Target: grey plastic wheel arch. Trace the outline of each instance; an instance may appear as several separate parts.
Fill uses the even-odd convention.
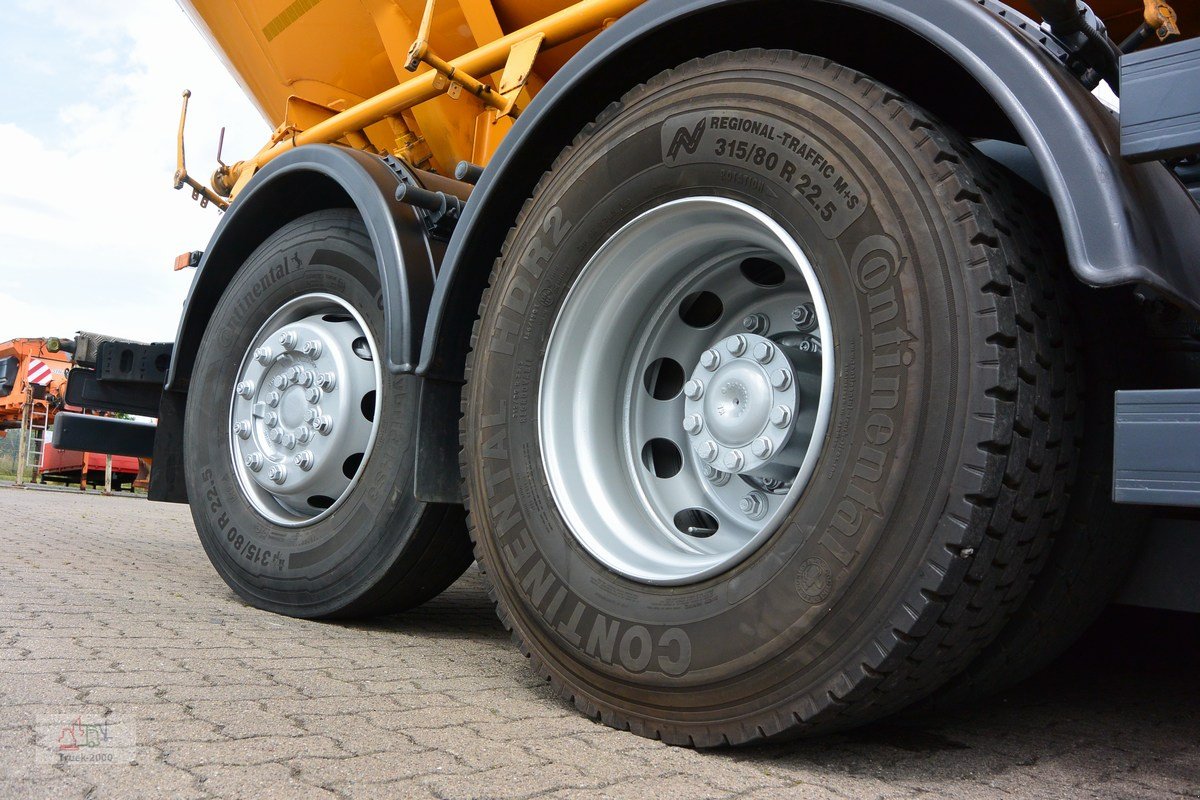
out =
[[[1160,163],[1131,165],[1120,160],[1118,123],[1053,56],[995,12],[974,2],[932,2],[928,0],[789,0],[786,13],[803,15],[805,8],[843,6],[921,38],[955,61],[990,95],[1032,151],[1058,212],[1072,269],[1080,280],[1097,287],[1141,282],[1196,308],[1200,308],[1200,274],[1189,261],[1200,248],[1200,211],[1173,174]],[[614,98],[603,93],[605,86],[630,86],[699,52],[678,57],[664,44],[667,31],[680,47],[696,46],[684,30],[703,31],[706,17],[716,11],[739,10],[743,31],[722,29],[719,42],[731,48],[755,45],[737,37],[753,36],[755,16],[764,17],[773,0],[650,0],[601,33],[549,81],[507,136],[480,179],[447,251],[434,294],[417,373],[452,381],[461,380],[470,327],[461,320],[472,319],[491,265],[520,206],[560,148]],[[1025,18],[997,4],[989,4],[1017,21]],[[854,37],[858,31],[838,32],[836,38]]]
[[[257,173],[221,219],[196,270],[179,325],[166,390],[184,391],[208,320],[233,275],[253,250],[283,225],[307,213],[328,208],[351,207],[358,210],[374,245],[384,302],[386,328],[385,363],[392,373],[413,373],[417,362],[421,335],[432,296],[436,268],[443,250],[440,244],[429,239],[418,211],[393,197],[401,178],[380,158],[360,151],[328,145],[309,145],[278,156]]]

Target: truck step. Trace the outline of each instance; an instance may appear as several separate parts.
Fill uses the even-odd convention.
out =
[[[1116,391],[1113,496],[1116,502],[1168,506],[1200,507],[1200,389]]]

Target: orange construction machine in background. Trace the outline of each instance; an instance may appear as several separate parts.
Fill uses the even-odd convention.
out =
[[[68,370],[73,357],[58,348],[58,339],[20,338],[0,343],[0,437],[13,428],[18,431],[19,440],[16,470],[19,484],[27,467],[32,468],[34,476],[40,471],[49,430],[55,416],[63,404]]]

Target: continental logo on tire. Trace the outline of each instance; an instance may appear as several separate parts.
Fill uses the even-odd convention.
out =
[[[795,578],[795,585],[798,593],[805,602],[815,605],[822,603],[829,595],[833,586],[832,572],[827,562],[817,556],[806,560],[801,566]]]

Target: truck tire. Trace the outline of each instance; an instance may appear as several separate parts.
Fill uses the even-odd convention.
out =
[[[247,259],[218,303],[202,340],[189,388],[184,427],[185,471],[191,509],[203,548],[221,576],[238,595],[256,607],[295,617],[326,618],[388,613],[423,602],[453,582],[470,563],[470,547],[460,506],[423,504],[413,497],[415,393],[409,376],[392,376],[382,367],[383,311],[373,248],[361,220],[352,210],[336,209],[312,213],[282,227]]]
[[[790,52],[757,50],[713,55],[664,73],[615,102],[562,153],[526,202],[494,267],[475,328],[464,396],[462,439],[469,525],[501,616],[542,676],[589,717],[671,743],[707,746],[829,731],[863,723],[912,703],[942,685],[993,637],[1027,589],[1037,550],[1062,515],[1075,450],[1078,403],[1072,334],[1054,268],[1006,223],[1015,206],[1010,188],[960,136],[881,83],[824,59]]]

